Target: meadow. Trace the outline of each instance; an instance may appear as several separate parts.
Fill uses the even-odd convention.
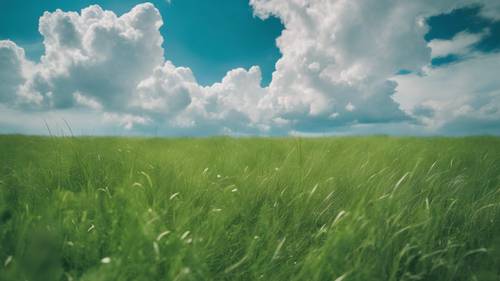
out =
[[[329,138],[209,138],[193,139],[0,136],[0,280],[267,280],[329,280],[333,281],[366,280],[500,280],[500,138],[490,137],[442,138],[349,137]]]

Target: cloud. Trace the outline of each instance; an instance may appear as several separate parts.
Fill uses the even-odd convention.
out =
[[[452,0],[438,8],[426,1],[416,3],[404,1],[334,1],[324,0],[310,1],[252,0],[251,3],[257,15],[263,18],[273,15],[279,17],[285,25],[285,29],[276,42],[283,56],[278,62],[269,89],[274,110],[279,116],[292,124],[292,128],[300,131],[329,130],[339,126],[362,123],[367,124],[408,121],[410,118],[392,98],[397,84],[387,79],[401,70],[417,72],[429,63],[431,50],[423,38],[428,29],[424,21],[424,16],[453,5]]]
[[[461,33],[451,40],[425,41],[424,35],[428,32],[425,18],[476,2],[465,0],[420,1],[372,0],[249,0],[256,15],[264,19],[276,15],[286,27],[276,42],[282,56],[278,61],[269,87],[261,87],[261,72],[259,66],[230,70],[220,82],[205,87],[198,84],[191,70],[186,67],[179,67],[164,59],[163,38],[159,31],[163,21],[157,9],[150,3],[140,4],[121,16],[95,5],[83,9],[80,13],[63,11],[47,12],[40,18],[39,29],[44,39],[45,52],[38,64],[25,59],[24,50],[11,41],[0,41],[0,103],[13,114],[40,116],[45,111],[74,116],[91,115],[111,131],[123,127],[131,132],[148,133],[158,130],[168,135],[247,134],[302,134],[360,132],[387,132],[396,128],[405,132],[416,132],[418,127],[434,132],[455,132],[457,128],[466,128],[482,124],[489,132],[498,119],[498,84],[494,82],[494,63],[497,55],[472,53],[470,47],[481,39],[482,34]],[[467,56],[466,60],[454,65],[434,69],[429,67],[432,58],[445,56],[449,54]],[[496,17],[500,12],[495,1],[483,0],[481,4],[488,17]],[[401,70],[412,74],[395,77]]]
[[[141,109],[153,113],[171,115],[183,110],[191,103],[191,98],[192,92],[198,90],[198,86],[194,77],[190,69],[182,67],[175,67],[171,62],[167,62],[162,66],[156,68],[151,76],[141,81],[137,86],[137,96],[134,104]]]
[[[459,134],[482,134],[499,132],[500,126],[500,82],[497,71],[500,60],[500,52],[491,54],[476,54],[473,58],[454,64],[439,68],[428,68],[423,75],[415,74],[395,77],[398,84],[397,91],[395,98],[405,111],[413,115],[431,132],[436,133]]]
[[[16,99],[16,93],[20,91],[21,86],[25,83],[27,74],[24,68],[26,64],[25,54],[23,49],[19,47],[13,42],[8,40],[0,41],[0,103],[12,104]]]
[[[481,14],[486,17],[496,20],[500,20],[500,2],[496,0],[484,0],[482,1],[478,1],[483,5],[483,9],[481,10]]]
[[[240,68],[229,71],[225,76],[220,83],[216,83],[211,86],[205,87],[200,87],[191,91],[192,95],[192,102],[188,108],[170,123],[175,127],[183,128],[189,131],[198,130],[220,134],[226,133],[237,134],[249,134],[270,133],[271,126],[269,125],[270,119],[273,115],[266,106],[264,100],[268,95],[267,89],[261,87],[261,71],[259,67],[255,66],[247,70]]]
[[[449,55],[464,55],[470,52],[472,47],[475,43],[479,42],[484,35],[482,34],[472,34],[463,32],[456,35],[450,40],[444,40],[436,39],[429,42],[428,45],[431,49],[431,54],[432,58],[441,57],[445,57]]]
[[[41,63],[36,67],[36,71],[27,83],[27,92],[43,97],[43,104],[50,108],[70,108],[85,100],[92,100],[94,104],[100,104],[105,110],[116,111],[128,110],[130,99],[136,94],[135,90],[138,83],[152,74],[154,68],[160,66],[163,62],[163,50],[161,46],[163,39],[158,29],[163,23],[158,10],[151,4],[142,4],[135,7],[129,12],[118,18],[113,12],[103,10],[96,5],[83,9],[80,14],[73,12],[65,12],[58,10],[52,13],[45,12],[40,19],[40,31],[44,38],[45,53],[41,59]]]

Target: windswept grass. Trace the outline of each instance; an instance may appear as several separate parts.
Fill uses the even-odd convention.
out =
[[[226,138],[190,139],[60,138],[2,136],[0,143],[0,280],[345,280],[500,280],[500,138],[400,138],[378,137],[308,139],[238,139]]]

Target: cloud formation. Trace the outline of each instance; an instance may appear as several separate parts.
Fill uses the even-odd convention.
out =
[[[112,123],[127,129],[145,133],[158,130],[167,135],[190,134],[254,134],[263,135],[324,132],[331,133],[351,127],[368,126],[367,132],[385,133],[390,124],[406,124],[412,128],[416,126],[429,133],[477,133],[474,129],[477,124],[485,124],[479,133],[491,133],[499,127],[500,86],[495,75],[483,75],[498,65],[498,54],[476,54],[470,47],[485,35],[462,33],[449,40],[424,41],[428,28],[425,18],[476,2],[465,0],[421,1],[371,0],[249,0],[257,17],[277,16],[286,27],[276,43],[282,55],[277,64],[270,86],[262,87],[260,67],[230,70],[219,83],[204,87],[198,84],[191,70],[186,67],[178,67],[164,60],[163,39],[159,31],[163,21],[157,9],[150,3],[140,4],[121,17],[94,4],[78,13],[58,11],[44,14],[40,19],[39,29],[44,39],[45,52],[39,63],[28,62],[22,49],[11,41],[0,41],[0,102],[9,114],[35,112],[85,112],[107,124]],[[436,70],[430,66],[431,59],[449,54],[468,55],[468,60]],[[497,18],[500,10],[496,1],[482,0],[486,17]],[[411,75],[397,75],[401,70]]]
[[[104,110],[119,111],[127,110],[131,106],[129,103],[136,94],[136,86],[151,74],[153,69],[163,64],[163,49],[161,45],[163,40],[158,28],[163,24],[160,14],[152,4],[143,4],[135,7],[129,12],[120,17],[109,11],[104,11],[96,5],[83,9],[80,14],[73,12],[63,12],[58,10],[53,13],[46,12],[40,19],[39,29],[44,38],[45,53],[41,59],[41,63],[36,66],[35,73],[28,82],[27,90],[29,94],[43,97],[43,105],[52,108],[67,108],[77,106],[79,101],[93,101],[89,103],[101,106]],[[90,102],[83,102],[78,105],[86,105]]]
[[[463,32],[456,35],[450,40],[444,40],[436,39],[431,41],[428,45],[431,49],[431,54],[432,58],[445,57],[451,55],[456,55],[460,56],[465,55],[471,52],[471,48],[475,43],[479,42],[483,35],[481,34],[472,34],[465,32]]]
[[[474,58],[444,67],[426,69],[424,76],[415,74],[397,77],[398,91],[395,98],[404,110],[415,116],[424,126],[427,130],[449,134],[483,134],[500,132],[500,81],[497,70],[500,63],[500,53],[490,55],[476,54]]]
[[[27,74],[25,68],[26,61],[23,48],[18,47],[13,41],[5,40],[0,42],[0,103],[12,104],[16,98],[16,93],[20,92],[20,87],[25,83]]]

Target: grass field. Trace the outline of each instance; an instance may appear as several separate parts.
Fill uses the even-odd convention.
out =
[[[500,139],[489,137],[465,138],[413,138],[361,137],[306,139],[244,139],[224,138],[189,139],[65,138],[1,136],[0,144],[0,280],[342,280],[500,280]]]

